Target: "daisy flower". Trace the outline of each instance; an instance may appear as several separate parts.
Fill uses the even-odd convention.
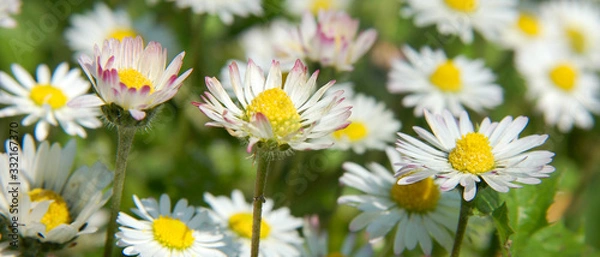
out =
[[[240,44],[245,54],[246,59],[251,59],[260,67],[266,67],[270,65],[273,60],[279,60],[282,71],[289,72],[297,59],[304,59],[304,54],[301,36],[297,31],[296,26],[285,20],[277,19],[264,26],[255,26],[244,32],[240,38]]]
[[[302,256],[309,257],[330,257],[337,256],[368,257],[373,256],[373,251],[370,245],[366,244],[356,250],[356,233],[350,233],[345,237],[340,250],[338,251],[328,249],[329,236],[326,231],[320,233],[318,216],[314,216],[309,218],[306,218],[302,229],[305,240],[305,247],[303,250]]]
[[[173,39],[174,35],[165,27],[159,24],[155,24],[151,17],[145,16],[133,22],[126,10],[111,10],[105,3],[95,3],[94,9],[83,14],[72,15],[70,19],[71,26],[67,28],[64,34],[68,45],[74,51],[76,59],[83,54],[90,55],[94,54],[93,50],[95,45],[102,45],[104,40],[112,38],[121,40],[126,37],[135,37],[140,34],[145,39],[159,42],[168,49],[172,49],[176,43]]]
[[[10,250],[8,249],[16,249],[15,247],[11,247],[9,241],[5,241],[1,243],[0,244],[0,256],[7,257],[18,257],[20,253],[16,251]]]
[[[393,93],[408,93],[403,100],[403,106],[408,107],[415,107],[414,116],[422,117],[424,109],[436,113],[440,113],[447,108],[456,116],[460,115],[465,106],[477,112],[482,112],[484,108],[491,109],[501,104],[503,100],[502,89],[499,85],[494,84],[495,77],[491,70],[484,67],[484,60],[470,60],[461,55],[449,60],[442,50],[433,50],[424,46],[419,53],[408,46],[404,46],[403,50],[406,60],[397,59],[392,62],[392,68],[389,74],[388,90]]]
[[[351,162],[346,162],[342,165],[346,171],[340,179],[341,183],[349,187],[359,190],[364,194],[341,196],[338,200],[338,204],[347,204],[357,208],[362,212],[350,222],[350,231],[356,231],[366,228],[370,241],[374,242],[383,238],[395,228],[393,246],[394,254],[399,255],[405,250],[413,250],[418,244],[425,255],[431,255],[434,240],[450,252],[453,242],[453,234],[457,226],[460,198],[456,192],[442,192],[432,178],[427,177],[417,183],[409,185],[399,185],[392,172],[379,164],[373,163],[366,168]],[[392,148],[387,148],[386,152],[393,167],[401,160],[400,154]]]
[[[112,173],[102,164],[98,162],[90,168],[83,166],[71,173],[71,169],[76,152],[75,141],[71,140],[63,149],[58,143],[52,145],[44,141],[36,148],[32,137],[27,134],[18,155],[20,159],[19,171],[17,175],[4,171],[0,175],[0,182],[4,185],[11,185],[11,183],[19,183],[17,187],[19,201],[18,214],[14,209],[12,202],[13,193],[8,190],[3,190],[0,202],[0,210],[12,219],[16,219],[26,226],[19,226],[19,232],[22,237],[35,239],[41,243],[64,244],[72,241],[80,235],[94,232],[98,229],[88,223],[89,218],[104,205],[112,194],[112,188],[107,188],[112,180]],[[0,156],[0,166],[9,167],[8,154],[3,152]],[[14,141],[7,140],[6,145],[6,150],[12,152],[11,148],[15,147]],[[14,186],[11,190],[15,190]]]
[[[120,41],[114,38],[105,41],[101,49],[95,45],[93,59],[83,54],[79,60],[81,66],[92,83],[97,94],[85,95],[72,100],[69,105],[76,107],[83,107],[109,105],[115,104],[131,115],[135,120],[140,121],[144,119],[149,111],[173,97],[178,91],[184,79],[191,73],[192,68],[178,76],[185,52],[179,53],[166,68],[167,52],[159,43],[152,41],[144,48],[142,37],[133,38],[127,37]]]
[[[551,40],[546,22],[540,18],[540,16],[537,12],[533,11],[521,10],[510,25],[505,28],[503,32],[500,40],[503,45],[509,48],[517,50],[529,47],[542,41]]]
[[[319,11],[340,10],[347,10],[351,4],[352,0],[286,0],[284,3],[287,10],[296,16],[300,16],[309,11],[314,15],[318,15]]]
[[[589,129],[593,127],[594,121],[593,114],[600,114],[600,100],[598,92],[600,88],[600,82],[594,73],[584,69],[585,65],[556,45],[544,44],[519,53],[516,57],[517,67],[525,79],[528,90],[528,97],[535,102],[536,111],[543,113],[546,124],[558,127],[561,132],[569,132],[574,125],[580,128]]]
[[[213,121],[206,124],[211,126],[224,127],[232,136],[247,139],[248,143],[247,151],[250,152],[256,143],[263,142],[269,147],[290,147],[296,150],[319,149],[330,147],[333,143],[325,139],[330,133],[348,126],[347,119],[350,115],[350,107],[342,105],[342,90],[324,97],[325,92],[333,85],[334,80],[321,87],[315,94],[317,71],[307,81],[307,68],[298,60],[288,75],[284,83],[282,83],[282,74],[278,62],[274,61],[266,79],[263,71],[250,60],[247,67],[244,80],[242,80],[237,64],[233,62],[230,66],[230,77],[238,104],[233,102],[216,78],[206,78],[206,84],[209,91],[202,96],[204,103],[193,103]]]
[[[351,123],[346,128],[336,131],[331,134],[331,138],[335,143],[333,148],[344,150],[351,149],[358,154],[362,154],[368,149],[384,150],[386,146],[394,141],[396,132],[400,129],[400,122],[395,119],[393,112],[387,109],[383,102],[379,102],[373,97],[367,96],[360,93],[347,98],[347,105],[352,106],[352,113],[348,119]]]
[[[207,13],[213,15],[218,15],[221,20],[226,24],[233,24],[234,16],[247,17],[251,14],[253,15],[260,16],[264,13],[261,4],[262,0],[229,0],[225,1],[219,0],[168,0],[170,1],[174,1],[178,8],[184,9],[190,7],[194,13],[199,14]]]
[[[488,40],[496,40],[504,28],[509,25],[516,15],[515,7],[517,2],[516,0],[486,0],[482,1],[476,0],[408,0],[408,6],[401,12],[406,16],[414,16],[414,22],[416,26],[421,27],[432,25],[436,25],[439,32],[444,35],[455,35],[459,36],[463,43],[471,44],[473,40],[473,29],[482,34]]]
[[[136,219],[120,211],[117,221],[121,226],[116,234],[118,246],[124,247],[123,254],[130,256],[138,255],[141,257],[162,256],[166,257],[193,256],[222,257],[227,256],[220,248],[225,247],[224,238],[205,210],[196,210],[193,206],[189,206],[186,199],[179,200],[171,212],[171,202],[168,195],[162,194],[158,202],[154,198],[140,199],[135,195],[132,197],[137,208],[131,211],[143,220]]]
[[[7,74],[0,70],[0,103],[8,105],[7,107],[0,109],[0,117],[9,117],[24,114],[28,114],[21,122],[25,127],[37,122],[35,129],[35,138],[40,141],[47,137],[50,125],[55,126],[61,126],[68,135],[77,135],[81,137],[86,137],[86,132],[82,127],[93,128],[99,128],[103,123],[96,117],[100,115],[100,110],[94,107],[78,108],[73,108],[67,105],[67,102],[88,92],[90,84],[81,77],[79,69],[69,69],[68,63],[61,63],[56,68],[53,75],[47,65],[41,63],[37,68],[37,79],[33,78],[24,68],[17,64],[10,66],[17,81]]]
[[[0,1],[0,27],[9,28],[13,28],[17,26],[16,22],[10,15],[14,14],[18,14],[20,11],[21,4],[22,4],[20,0],[4,0]]]
[[[259,256],[264,257],[289,257],[300,256],[299,246],[304,242],[298,235],[297,228],[302,227],[302,220],[291,216],[289,209],[284,207],[273,211],[274,202],[270,199],[267,199],[262,209],[262,218],[261,225]],[[208,192],[204,194],[204,199],[211,207],[217,220],[239,244],[239,248],[240,256],[250,256],[252,227],[252,204],[246,202],[241,191],[235,189],[231,195],[231,199],[224,196],[214,196]]]
[[[554,167],[548,165],[552,160],[554,153],[542,150],[528,151],[543,144],[549,136],[545,135],[534,135],[518,138],[528,122],[528,117],[520,116],[514,119],[509,115],[499,122],[491,122],[488,117],[483,120],[476,131],[466,112],[463,112],[457,121],[450,112],[446,111],[439,115],[425,111],[425,117],[432,131],[431,133],[420,127],[414,127],[415,131],[425,142],[403,133],[398,133],[400,138],[397,143],[398,151],[406,158],[399,164],[403,166],[396,175],[401,177],[397,183],[401,185],[411,184],[425,179],[434,176],[439,180],[441,191],[453,190],[459,183],[464,189],[463,197],[466,201],[470,201],[475,197],[478,183],[482,180],[493,189],[499,192],[508,192],[509,188],[516,188],[523,184],[541,184],[540,178],[549,177],[549,173],[554,172]]]

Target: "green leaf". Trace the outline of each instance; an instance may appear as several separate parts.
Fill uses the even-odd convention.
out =
[[[482,216],[489,215],[495,210],[504,202],[500,200],[498,193],[490,187],[485,187],[477,193],[477,196],[474,201],[474,208],[479,211]]]
[[[496,208],[492,213],[492,217],[494,225],[496,226],[496,230],[498,234],[498,239],[499,239],[503,255],[506,256],[508,255],[507,249],[507,243],[509,238],[514,232],[512,228],[510,227],[508,217],[508,210],[504,202],[500,207]]]
[[[583,233],[576,233],[566,228],[562,222],[556,222],[558,223],[542,228],[534,233],[525,240],[527,243],[519,254],[514,252],[514,256],[534,256],[557,257],[566,257],[593,256],[598,257],[600,254],[591,247],[585,245]]]

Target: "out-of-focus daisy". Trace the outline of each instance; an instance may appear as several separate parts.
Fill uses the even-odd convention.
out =
[[[277,19],[264,26],[255,26],[244,32],[240,38],[240,43],[245,54],[246,59],[251,59],[260,67],[266,67],[270,65],[273,59],[279,61],[282,71],[287,72],[291,70],[296,60],[304,58],[304,52],[301,35],[297,31],[296,26],[285,20]]]
[[[21,121],[25,127],[37,122],[35,130],[35,136],[37,140],[43,140],[47,137],[50,125],[56,126],[60,125],[67,134],[86,137],[86,133],[83,127],[92,128],[100,127],[103,123],[96,117],[100,115],[99,108],[73,108],[66,105],[68,101],[89,92],[90,84],[81,77],[79,69],[69,69],[68,63],[61,63],[52,74],[47,65],[41,63],[37,68],[37,78],[35,79],[23,68],[17,64],[10,66],[17,81],[7,74],[0,70],[0,103],[8,105],[0,110],[0,117],[9,117],[24,114],[28,115]]]
[[[179,53],[166,68],[167,52],[159,43],[152,41],[144,48],[142,37],[133,38],[127,37],[120,41],[113,38],[105,41],[101,49],[96,45],[93,58],[84,55],[80,57],[79,61],[86,74],[91,81],[97,94],[85,95],[72,100],[69,105],[76,107],[98,106],[115,104],[125,111],[129,112],[134,119],[139,121],[144,119],[148,111],[170,99],[177,93],[184,79],[191,73],[192,68],[178,76],[185,52]]]
[[[319,11],[339,10],[343,10],[347,11],[349,7],[353,0],[286,0],[284,4],[286,6],[285,10],[287,10],[296,16],[300,16],[306,12],[310,12],[314,15],[318,15]]]
[[[273,211],[274,202],[270,199],[267,199],[262,209],[262,215],[260,241],[259,256],[264,257],[289,257],[300,256],[300,252],[299,248],[303,241],[298,234],[297,229],[302,226],[302,220],[291,216],[289,209],[284,207]],[[204,193],[204,199],[211,207],[214,212],[216,218],[220,223],[235,239],[239,244],[239,248],[240,256],[250,256],[252,227],[252,205],[246,202],[241,191],[235,189],[231,195],[231,199],[224,196],[218,196],[216,197],[209,193]]]
[[[1,1],[0,2],[0,27],[9,28],[13,28],[17,26],[17,24],[15,20],[10,16],[13,14],[17,14],[20,12],[21,4],[22,4],[20,0],[3,0]]]
[[[486,108],[493,108],[501,104],[503,100],[502,88],[494,83],[495,76],[490,69],[485,68],[483,60],[469,60],[461,55],[449,60],[442,50],[433,50],[424,46],[419,53],[408,46],[404,46],[403,51],[406,59],[393,60],[392,69],[389,74],[388,90],[393,93],[408,93],[403,100],[403,105],[407,107],[415,107],[414,115],[418,117],[422,116],[425,109],[435,113],[440,113],[447,108],[453,115],[458,116],[464,110],[463,105],[477,112],[481,112]]]
[[[395,119],[392,111],[386,109],[384,102],[378,102],[375,98],[361,94],[352,95],[345,93],[348,105],[353,107],[351,116],[347,119],[352,123],[345,128],[334,132],[330,135],[335,143],[333,148],[345,150],[351,149],[358,154],[362,154],[368,149],[384,150],[386,146],[394,141],[396,132],[400,129],[400,122]]]
[[[587,1],[551,1],[541,5],[541,16],[548,25],[550,32],[553,37],[552,42],[556,42],[560,44],[572,54],[585,64],[596,69],[600,69],[600,33],[597,32],[600,25],[600,7],[597,2]]]
[[[507,26],[503,32],[500,40],[502,44],[509,48],[517,50],[525,48],[545,40],[552,40],[549,38],[548,28],[537,12],[523,10],[516,16],[511,25]]]
[[[219,81],[215,78],[206,77],[206,84],[209,91],[202,96],[204,103],[193,103],[213,121],[206,125],[226,128],[230,135],[248,140],[248,149],[249,153],[257,142],[265,143],[269,147],[290,147],[297,150],[316,149],[323,149],[331,146],[332,142],[325,139],[330,133],[348,126],[347,119],[350,115],[350,108],[342,104],[342,90],[324,97],[325,92],[333,85],[334,81],[328,83],[315,92],[318,73],[317,71],[307,80],[307,67],[298,61],[288,75],[284,83],[282,83],[282,75],[278,62],[274,61],[266,79],[263,71],[250,60],[247,67],[243,81],[238,68],[235,62],[230,65],[230,77],[238,104],[232,101]]]
[[[99,210],[106,202],[112,193],[112,189],[105,190],[112,180],[112,174],[104,165],[97,163],[90,168],[83,166],[71,173],[76,150],[74,140],[71,140],[63,149],[57,142],[51,146],[48,142],[44,141],[36,148],[31,135],[25,135],[23,145],[19,153],[20,163],[17,179],[8,172],[1,172],[0,181],[3,185],[9,185],[9,182],[18,182],[19,199],[18,214],[11,205],[12,194],[4,189],[0,201],[0,210],[11,217],[17,217],[20,223],[27,225],[18,227],[22,237],[35,239],[39,242],[46,243],[64,244],[70,242],[80,235],[94,232],[98,229],[88,223],[90,216]],[[0,157],[0,166],[8,167],[8,154],[2,153]],[[6,141],[6,151],[15,146]]]
[[[441,192],[438,186],[431,177],[427,177],[417,183],[410,185],[401,185],[397,184],[398,179],[394,177],[392,172],[381,165],[376,163],[370,164],[367,169],[355,163],[347,162],[342,165],[346,171],[340,179],[341,183],[361,191],[365,194],[341,196],[338,200],[338,204],[347,204],[357,208],[362,212],[350,222],[350,231],[357,231],[365,228],[372,242],[381,239],[396,227],[393,244],[394,254],[401,254],[405,249],[413,250],[418,244],[425,255],[431,255],[434,239],[449,252],[453,242],[453,234],[456,229],[460,202],[459,196],[455,191],[449,192]],[[387,148],[386,152],[393,167],[401,160],[400,154],[392,148]]]
[[[482,34],[488,40],[496,40],[504,28],[510,25],[516,14],[515,8],[516,4],[516,0],[412,0],[408,0],[408,7],[403,10],[404,16],[414,16],[414,22],[418,27],[422,27],[432,25],[436,25],[439,32],[444,35],[458,35],[464,44],[473,42],[473,29]]]
[[[219,17],[224,23],[229,24],[233,23],[234,16],[246,17],[251,14],[253,15],[260,16],[264,13],[261,4],[262,0],[225,0],[227,1],[219,0],[168,0],[176,3],[177,7],[182,9],[190,7],[194,13],[199,14],[207,13],[213,15],[218,15]]]
[[[431,114],[427,110],[424,115],[432,131],[431,132],[419,127],[414,127],[415,131],[425,142],[403,133],[398,133],[400,137],[397,143],[398,150],[406,158],[399,164],[403,166],[396,175],[401,177],[397,183],[402,185],[411,184],[433,176],[440,180],[440,187],[442,191],[452,190],[459,184],[464,187],[463,196],[465,200],[470,201],[475,197],[477,189],[476,185],[482,181],[498,192],[508,192],[509,188],[516,188],[521,186],[516,183],[527,184],[541,184],[540,178],[548,177],[550,173],[554,171],[554,167],[548,165],[552,160],[554,153],[542,150],[528,151],[543,144],[549,136],[545,135],[531,135],[519,139],[519,135],[528,123],[528,118],[521,116],[514,119],[509,115],[499,122],[491,122],[488,117],[483,120],[476,131],[466,112],[463,112],[457,121],[447,110],[440,115]]]
[[[356,234],[350,233],[345,237],[342,245],[339,251],[328,249],[329,236],[326,231],[322,232],[319,231],[319,225],[318,216],[313,216],[315,217],[306,218],[302,229],[305,240],[305,247],[303,250],[302,256],[307,257],[342,257],[346,256],[359,257],[368,257],[373,256],[373,251],[369,244],[367,244],[355,250],[356,246]]]
[[[318,63],[325,67],[333,67],[339,71],[351,71],[353,68],[353,64],[369,50],[376,40],[377,32],[373,29],[368,29],[358,34],[359,25],[359,21],[351,18],[349,15],[342,11],[323,11],[318,14],[317,21],[310,13],[306,13],[303,17],[298,31],[307,58]]]
[[[124,247],[123,254],[130,256],[138,255],[142,257],[161,256],[169,257],[186,256],[200,256],[221,257],[228,256],[219,249],[225,246],[224,236],[210,218],[208,212],[189,206],[186,199],[179,200],[172,211],[169,195],[163,194],[158,202],[153,198],[139,199],[135,194],[133,198],[137,208],[131,210],[143,220],[138,220],[123,212],[120,212],[117,221],[121,226],[116,234],[118,246]]]
[[[0,256],[7,257],[17,257],[21,254],[17,251],[11,250],[9,249],[17,249],[19,248],[11,247],[9,241],[5,241],[1,243],[0,244]]]
[[[584,69],[584,65],[571,55],[565,52],[563,48],[553,45],[544,44],[519,53],[516,59],[518,69],[525,79],[528,89],[528,97],[535,101],[537,111],[542,112],[548,125],[557,125],[562,132],[567,132],[571,130],[573,125],[585,129],[592,128],[594,121],[592,113],[600,114],[600,101],[598,91],[600,87],[600,81],[594,73]]]
[[[124,10],[111,10],[105,3],[96,3],[93,10],[89,11],[84,14],[77,14],[70,17],[71,27],[67,28],[65,32],[65,37],[68,44],[75,53],[75,58],[79,58],[82,54],[90,55],[94,55],[94,46],[103,44],[104,40],[112,38],[120,40],[126,37],[135,37],[140,35],[146,40],[150,40],[159,42],[167,48],[173,50],[172,48],[175,44],[174,37],[164,26],[154,23],[150,16],[145,16],[133,22],[128,13]]]

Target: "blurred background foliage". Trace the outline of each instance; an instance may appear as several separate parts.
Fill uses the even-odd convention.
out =
[[[510,225],[514,232],[507,243],[513,256],[600,256],[600,194],[594,190],[600,187],[600,127],[587,131],[575,128],[568,134],[561,133],[555,128],[546,126],[540,114],[533,112],[532,104],[524,98],[525,84],[513,66],[513,53],[485,40],[477,34],[473,44],[465,45],[457,37],[439,35],[434,27],[418,28],[399,15],[402,3],[396,0],[356,0],[349,11],[352,17],[360,19],[361,29],[372,27],[380,34],[374,48],[355,65],[355,71],[344,74],[323,71],[319,81],[325,82],[334,79],[354,82],[355,90],[373,96],[386,103],[402,123],[401,131],[413,135],[412,126],[427,127],[423,119],[414,117],[411,109],[402,108],[400,95],[389,94],[385,88],[390,57],[401,57],[399,49],[404,43],[416,48],[423,46],[444,49],[449,58],[461,54],[471,58],[480,58],[496,73],[497,81],[504,89],[504,103],[494,110],[482,115],[471,113],[471,120],[480,121],[487,115],[497,121],[507,115],[531,117],[524,134],[549,134],[550,138],[542,148],[556,153],[553,163],[557,171],[539,185],[527,186],[499,196],[506,203]],[[189,102],[198,101],[205,90],[204,76],[217,76],[228,59],[245,59],[237,40],[240,34],[250,27],[266,23],[276,17],[294,18],[288,15],[280,0],[264,0],[264,17],[235,18],[233,26],[224,25],[216,16],[195,15],[188,9],[180,10],[169,2],[161,2],[151,7],[141,0],[133,1],[109,1],[109,6],[126,9],[133,19],[149,13],[154,15],[157,21],[173,30],[181,49],[168,49],[170,57],[185,49],[184,69],[195,69],[174,99],[165,104],[150,128],[137,134],[128,164],[123,211],[133,206],[132,195],[157,198],[163,193],[169,194],[172,199],[187,198],[191,204],[205,206],[202,193],[210,192],[214,195],[229,195],[233,189],[240,188],[249,199],[253,189],[255,169],[241,142],[227,134],[224,129],[205,127],[206,117]],[[330,247],[338,249],[348,231],[348,223],[358,213],[354,208],[336,205],[337,197],[349,190],[340,186],[338,179],[343,172],[341,163],[351,161],[363,165],[370,162],[389,163],[383,152],[372,151],[359,155],[349,151],[324,150],[298,153],[277,163],[268,178],[267,197],[275,199],[276,206],[288,206],[296,217],[315,214],[321,218],[321,225],[330,232]],[[69,26],[69,16],[93,9],[93,1],[72,0],[52,1],[24,1],[20,15],[15,16],[19,25],[16,29],[0,29],[0,70],[10,73],[10,65],[17,62],[32,74],[39,63],[47,63],[52,69],[65,60],[72,67],[79,67],[65,41],[63,30]],[[78,149],[75,166],[91,165],[98,160],[114,168],[116,141],[115,128],[104,127],[88,131],[88,138],[76,138]],[[497,242],[498,237],[488,218],[472,218],[464,248],[463,256],[498,256],[504,246]],[[72,138],[56,127],[50,130],[49,141],[64,144]],[[19,121],[21,117],[1,119],[0,134],[7,138],[9,121]],[[392,256],[391,246],[376,246],[376,256]],[[90,249],[81,256],[99,256],[99,251]],[[20,134],[33,133],[33,127],[20,127]],[[404,256],[420,256],[419,249]],[[52,7],[59,3],[67,3],[58,10]],[[438,249],[433,256],[448,254]]]

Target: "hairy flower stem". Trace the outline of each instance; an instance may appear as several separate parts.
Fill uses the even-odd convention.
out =
[[[117,126],[118,132],[118,141],[116,161],[114,178],[111,210],[109,222],[107,226],[106,240],[104,250],[104,257],[109,257],[113,256],[112,252],[113,250],[116,227],[116,220],[120,209],[122,194],[126,173],[127,158],[129,154],[136,131],[136,127]]]
[[[458,187],[461,197],[461,206],[459,220],[455,236],[454,244],[452,250],[451,257],[457,257],[459,256],[462,243],[468,222],[468,220],[472,213],[474,199],[470,201],[466,201],[462,196],[463,190],[465,190],[461,187]]]
[[[267,176],[271,165],[271,161],[267,157],[267,156],[262,150],[258,150],[256,154],[257,154],[257,175],[255,185],[254,195],[253,202],[253,217],[252,230],[251,253],[251,257],[257,257],[259,253],[260,234],[262,218],[262,206],[265,200],[264,194],[264,190],[266,185]]]

